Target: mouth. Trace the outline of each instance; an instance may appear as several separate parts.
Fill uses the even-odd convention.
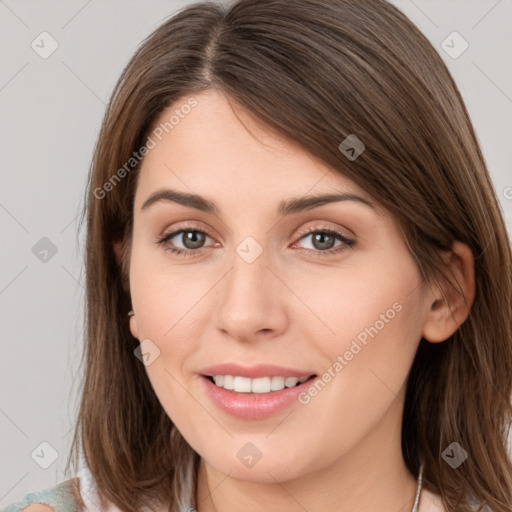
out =
[[[245,365],[238,362],[230,362],[226,362],[203,368],[198,373],[204,391],[211,402],[224,413],[241,419],[260,420],[273,416],[291,407],[300,405],[299,396],[315,383],[319,376],[312,368],[308,369],[301,365],[294,368],[287,366],[279,366],[274,364],[264,363],[253,365]]]
[[[201,374],[200,380],[203,384],[203,390],[211,402],[221,411],[229,416],[244,420],[264,420],[283,412],[292,407],[300,406],[299,396],[317,381],[317,374],[290,376],[286,377],[277,375],[252,378],[234,375],[209,375]]]
[[[298,387],[318,376],[315,374],[303,376],[288,376],[288,377],[276,375],[253,378],[235,375],[202,375],[214,385],[219,388],[239,394],[248,395],[255,395],[272,394],[286,389]]]

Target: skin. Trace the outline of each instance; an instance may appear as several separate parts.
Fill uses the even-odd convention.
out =
[[[163,408],[201,459],[197,495],[199,512],[220,511],[280,511],[337,512],[410,511],[417,483],[405,466],[399,444],[406,379],[421,337],[437,343],[446,339],[465,321],[474,296],[473,260],[469,249],[457,241],[445,259],[466,294],[467,303],[450,289],[424,285],[394,219],[362,189],[230,103],[225,96],[212,90],[195,96],[199,104],[144,157],[134,201],[134,225],[130,267],[130,290],[135,316],[129,318],[131,333],[139,340],[151,339],[161,354],[145,369]],[[364,328],[370,327],[397,301],[403,308],[307,405],[296,403],[289,409],[265,420],[242,420],[221,412],[204,393],[198,372],[206,366],[227,361],[247,365],[265,362],[324,374]],[[279,202],[288,198],[335,192],[354,193],[375,203],[377,210],[353,201],[336,202],[284,217],[277,215]],[[216,203],[221,213],[214,215],[171,202],[160,202],[141,212],[143,202],[161,186],[198,194]],[[197,229],[210,231],[200,249],[190,249],[181,233],[166,244],[196,252],[190,259],[173,254],[155,242],[161,237],[182,228],[184,220]],[[332,256],[321,253],[344,244],[336,239],[327,249],[313,241],[313,235],[297,234],[301,228],[321,230],[331,227],[357,243]],[[249,235],[264,249],[258,258],[250,264],[236,254],[236,247]],[[263,454],[256,464],[248,469],[236,454],[249,441]],[[185,100],[169,107],[160,118],[164,122]],[[425,500],[420,503],[421,512],[433,510]]]

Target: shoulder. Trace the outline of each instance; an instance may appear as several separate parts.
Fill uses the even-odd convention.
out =
[[[426,489],[422,489],[420,499],[418,512],[446,512],[441,496]],[[469,500],[470,508],[475,511],[482,510],[482,512],[493,512],[487,505],[483,509],[479,508],[481,504],[479,501],[473,498]]]
[[[23,508],[23,512],[52,512],[54,509],[50,506],[38,503],[28,505],[26,508]]]
[[[80,493],[80,482],[78,478],[72,478],[50,488],[30,493],[26,495],[19,501],[11,504],[4,508],[0,509],[0,512],[76,512],[81,512],[85,508]]]
[[[424,487],[421,491],[419,506],[418,512],[446,512],[444,507],[440,496],[430,491],[425,488]]]

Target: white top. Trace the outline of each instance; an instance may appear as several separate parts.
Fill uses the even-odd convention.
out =
[[[99,508],[99,500],[94,480],[87,466],[82,459],[80,468],[77,474],[80,480],[80,487],[82,499],[85,505],[84,512],[98,512]],[[447,512],[443,505],[441,497],[422,487],[419,497],[418,508],[418,512]],[[168,508],[158,507],[151,510],[143,509],[144,512],[168,512]],[[123,512],[112,503],[105,512]],[[189,512],[192,506],[183,508],[182,512]],[[475,504],[475,510],[478,508]]]

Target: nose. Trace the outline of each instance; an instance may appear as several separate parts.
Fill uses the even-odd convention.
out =
[[[252,342],[262,339],[275,338],[285,332],[288,322],[288,315],[286,309],[286,303],[290,293],[280,279],[275,276],[277,272],[269,267],[269,262],[265,251],[254,261],[249,263],[237,254],[234,255],[231,268],[218,287],[218,306],[215,311],[213,319],[216,328],[234,340],[244,342]]]

